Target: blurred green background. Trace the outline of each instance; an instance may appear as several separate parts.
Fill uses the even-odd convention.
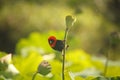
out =
[[[66,15],[71,15],[75,16],[77,20],[69,35],[70,39],[74,39],[74,41],[70,40],[71,48],[81,48],[91,53],[93,53],[104,52],[108,46],[108,36],[112,33],[116,33],[116,35],[118,35],[120,30],[119,25],[120,27],[120,18],[119,14],[120,14],[119,8],[120,8],[119,4],[120,2],[117,0],[116,1],[112,0],[104,0],[106,1],[99,0],[95,0],[91,1],[87,0],[62,0],[64,1],[58,0],[50,0],[52,1],[46,0],[11,0],[13,1],[5,0],[1,0],[0,3],[0,50],[2,51],[15,53],[16,44],[18,43],[21,38],[29,36],[29,34],[35,31],[43,34],[47,34],[51,31],[59,32],[64,31],[65,27],[65,23],[64,19]],[[115,44],[115,48],[117,46],[118,48],[119,43]]]
[[[55,53],[56,57],[55,58],[51,63],[55,68],[54,64],[58,64],[57,67],[61,67],[59,61],[61,61],[61,54],[58,53],[51,49],[49,45],[48,44],[48,37],[52,35],[56,36],[59,39],[63,39],[64,35],[65,25],[65,16],[69,15],[73,15],[76,19],[76,21],[74,25],[71,29],[68,36],[68,42],[69,46],[68,53],[74,53],[70,55],[77,56],[81,56],[82,54],[86,57],[85,55],[92,57],[93,55],[99,57],[104,56],[109,50],[110,54],[110,59],[113,60],[117,60],[118,62],[120,55],[120,5],[120,1],[118,0],[66,0],[0,0],[0,50],[1,52],[12,53],[15,55],[20,55],[12,59],[17,62],[15,63],[14,63],[19,70],[25,72],[25,71],[20,69],[19,65],[24,63],[16,64],[21,60],[20,56],[24,57],[28,56],[28,60],[33,59],[37,60],[37,58],[44,56],[42,55],[48,54]],[[85,68],[95,65],[100,68],[103,72],[103,65],[101,66],[96,62],[91,62],[94,64],[90,64],[88,59],[82,68],[76,67],[78,68],[74,67],[78,64],[82,64],[82,63],[76,60],[74,61],[76,57],[70,58],[68,56],[68,61],[72,59],[74,64],[71,68],[74,71],[78,72]],[[32,57],[32,53],[38,53],[42,54],[38,57],[37,54]],[[27,67],[31,64],[29,64],[26,59],[26,63],[28,63],[28,66],[23,66],[23,68]],[[34,64],[38,65],[38,64],[42,59],[40,58],[40,61],[39,61]],[[35,67],[31,73],[33,73],[36,68]],[[116,73],[116,75],[120,75],[120,73]],[[31,52],[31,55],[26,55]],[[120,68],[114,68],[117,70]],[[58,72],[52,72],[56,74]],[[26,78],[26,80],[31,80],[27,78]],[[30,72],[26,73],[29,75]],[[52,79],[56,80],[57,78]],[[47,80],[49,79],[45,79],[43,80]],[[58,75],[60,72],[59,70]],[[24,72],[23,75],[25,74]],[[24,58],[23,61],[24,62]]]

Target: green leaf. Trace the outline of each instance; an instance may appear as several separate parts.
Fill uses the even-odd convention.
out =
[[[120,76],[116,76],[118,77],[97,77],[91,80],[120,80]]]
[[[21,74],[23,78],[22,80],[31,80],[31,79],[30,75],[31,77],[34,72],[35,72],[40,61],[42,61],[42,56],[39,54],[33,51],[32,53],[32,51],[27,54],[30,54],[26,56],[28,57],[23,57],[19,55],[15,55],[13,58],[14,62],[14,64],[19,71],[20,72],[20,76]],[[18,78],[17,80],[19,80]],[[21,79],[20,78],[20,80],[21,80]]]

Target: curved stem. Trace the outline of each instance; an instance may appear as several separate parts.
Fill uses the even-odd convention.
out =
[[[32,80],[34,80],[37,74],[37,72],[35,72],[32,78]]]

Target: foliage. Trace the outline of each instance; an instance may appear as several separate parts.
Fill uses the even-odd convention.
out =
[[[48,41],[49,40],[47,40],[50,35],[53,35],[60,38],[64,38],[61,36],[63,36],[63,32],[62,31],[57,33],[53,32],[55,31],[51,31],[45,34],[40,34],[37,32],[35,32],[31,33],[27,39],[25,38],[21,38],[23,39],[19,40],[18,44],[16,46],[16,53],[19,54],[24,54],[25,56],[26,52],[33,51],[31,50],[36,51],[39,53],[42,54],[49,52],[51,52],[52,49],[50,47],[46,47],[49,46]],[[25,51],[25,55],[24,53]]]
[[[47,45],[47,40],[44,39],[48,37],[50,34],[59,35],[56,37],[62,38],[62,32],[58,33],[52,32],[47,33],[49,34],[42,34],[34,32],[33,34],[32,32],[28,38],[21,39],[18,43],[16,49],[16,53],[17,54],[13,55],[12,62],[7,65],[11,64],[20,72],[15,75],[9,75],[12,73],[8,73],[6,74],[6,70],[3,71],[0,77],[0,79],[6,80],[4,79],[23,80],[31,80],[33,75],[37,70],[37,68],[42,61],[43,60],[47,60],[50,64],[52,68],[50,73],[49,74],[45,76],[40,74],[37,74],[35,80],[56,80],[61,79],[61,63],[62,65],[61,58],[61,54],[53,51],[50,47],[47,47],[50,45]],[[103,60],[105,60],[105,59],[91,56],[90,54],[81,49],[77,49],[71,50],[67,49],[70,51],[67,51],[66,56],[65,74],[66,80],[93,80],[103,80],[108,79],[119,80],[120,70],[120,66],[119,62],[114,65],[112,65],[116,63],[111,61],[108,63],[110,63],[108,68],[107,77],[105,77],[102,75],[104,70],[104,64]],[[1,54],[0,52],[1,57],[5,57],[1,55],[6,55],[5,53],[1,52]],[[42,47],[44,50],[43,52],[39,51]],[[8,76],[2,75],[4,74],[8,75],[10,76]],[[30,48],[32,47],[30,46],[34,47],[35,48]],[[58,57],[58,53],[59,55],[59,60]],[[39,48],[35,49],[37,47]]]

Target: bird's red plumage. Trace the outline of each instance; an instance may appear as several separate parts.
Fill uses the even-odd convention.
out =
[[[52,36],[51,35],[48,39],[48,40],[49,43],[51,47],[54,47],[56,44],[56,40],[57,42],[56,37]],[[52,39],[53,43],[50,43],[49,41],[51,41]]]

